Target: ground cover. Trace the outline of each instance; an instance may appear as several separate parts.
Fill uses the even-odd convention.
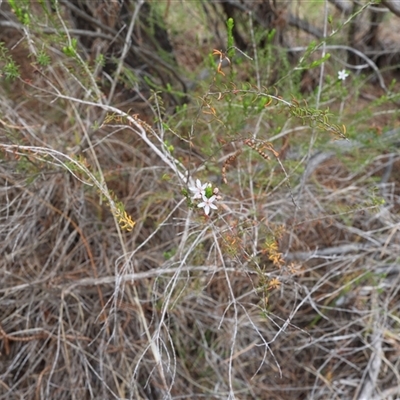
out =
[[[1,6],[0,194],[1,198],[0,285],[0,398],[56,399],[392,399],[399,395],[399,179],[399,131],[396,50],[378,52],[378,44],[387,39],[384,26],[398,27],[397,17],[377,4],[349,2],[351,10],[324,1],[257,7],[247,2],[220,3],[206,2],[121,2],[7,2]]]

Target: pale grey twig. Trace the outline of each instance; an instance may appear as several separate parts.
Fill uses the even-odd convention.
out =
[[[364,381],[361,386],[357,399],[358,400],[370,400],[373,396],[376,390],[378,377],[381,367],[383,352],[382,348],[383,336],[383,328],[379,321],[381,311],[377,303],[377,292],[376,289],[372,295],[373,318],[374,319],[373,326],[373,332],[371,336],[371,355],[366,369],[364,375]]]
[[[371,250],[371,246],[366,244],[347,244],[340,246],[332,247],[313,251],[305,252],[294,252],[285,254],[285,260],[290,261],[299,260],[309,260],[317,258],[323,258],[334,259],[345,254],[352,253],[359,253],[366,250],[371,251],[376,251],[380,250],[380,247]]]

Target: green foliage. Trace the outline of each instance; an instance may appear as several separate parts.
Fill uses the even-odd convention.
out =
[[[276,29],[272,29],[271,31],[267,32],[267,43],[271,44],[276,34]]]
[[[175,248],[164,252],[163,255],[164,259],[166,260],[170,260],[176,253],[177,249]]]
[[[2,75],[5,77],[6,81],[13,81],[17,78],[19,78],[20,74],[19,67],[9,54],[8,50],[3,42],[0,42],[0,62],[2,65]]]
[[[227,51],[228,57],[233,57],[234,53],[235,55],[234,43],[233,30],[234,26],[234,22],[233,18],[229,18],[227,21],[226,26],[227,24]]]
[[[76,57],[77,53],[77,39],[72,37],[70,45],[64,46],[62,50],[65,55],[72,58]]]
[[[327,53],[326,55],[321,58],[317,60],[313,61],[309,65],[304,68],[307,69],[312,69],[320,66],[320,65],[328,60],[329,60],[330,56],[331,56],[330,53]]]
[[[50,56],[46,53],[44,49],[41,49],[38,53],[36,59],[36,61],[40,66],[45,67],[49,65],[51,61],[51,60]]]
[[[290,114],[300,119],[303,125],[307,124],[311,127],[315,126],[322,130],[327,132],[331,132],[337,135],[341,138],[346,138],[346,128],[343,124],[342,126],[335,124],[330,123],[329,118],[333,115],[329,111],[329,109],[323,110],[314,109],[308,106],[306,102],[304,102],[305,106],[301,106],[296,100],[292,99],[292,102],[289,107]]]
[[[165,148],[166,148],[169,153],[173,153],[175,149],[173,145],[167,140],[164,143]]]
[[[211,198],[213,195],[213,190],[212,186],[207,186],[205,190],[205,195],[207,198]]]
[[[105,66],[106,62],[104,55],[100,53],[100,55],[99,53],[95,60],[95,64],[100,66],[103,67]]]
[[[11,59],[4,65],[3,70],[4,74],[7,81],[13,81],[20,76],[19,66],[14,62],[15,61]]]
[[[8,2],[12,10],[20,22],[24,25],[29,25],[30,21],[30,15],[28,9],[29,9],[30,1],[28,0],[8,0]]]
[[[384,198],[379,194],[378,193],[379,189],[375,187],[369,197],[368,202],[366,202],[366,206],[378,207],[381,206],[385,205],[386,202]]]
[[[124,67],[120,75],[119,80],[124,86],[128,89],[135,87],[138,84],[139,80],[135,73],[129,68]],[[153,86],[153,82],[149,79],[145,77],[146,82],[152,87]],[[101,57],[100,60],[101,62],[105,62],[104,57]]]
[[[25,177],[25,181],[28,185],[34,182],[37,177],[45,170],[45,164],[41,161],[35,160],[30,157],[21,157],[18,161],[16,165],[16,171]]]

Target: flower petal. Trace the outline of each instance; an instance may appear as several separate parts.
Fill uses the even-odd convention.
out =
[[[202,185],[200,180],[198,179],[196,179],[196,181],[195,186],[190,186],[189,189],[191,191],[194,193],[192,197],[192,199],[201,199],[203,194],[205,193],[205,190],[207,186],[207,183]]]
[[[210,203],[209,206],[210,207],[214,209],[218,209],[218,207],[214,204]]]

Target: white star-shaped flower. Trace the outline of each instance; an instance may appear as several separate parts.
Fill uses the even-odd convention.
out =
[[[338,79],[340,80],[345,81],[348,76],[349,76],[349,73],[344,69],[338,72]]]
[[[202,185],[200,180],[198,178],[196,181],[196,186],[193,186],[189,187],[189,190],[195,193],[194,194],[192,198],[193,199],[201,199],[202,197],[205,193],[205,189],[206,189],[208,184],[206,183]]]
[[[207,215],[209,215],[211,207],[213,209],[217,209],[217,206],[214,204],[212,203],[216,200],[216,196],[214,195],[209,198],[207,198],[203,193],[202,198],[202,202],[198,204],[199,209],[200,208],[204,208],[204,213]]]

